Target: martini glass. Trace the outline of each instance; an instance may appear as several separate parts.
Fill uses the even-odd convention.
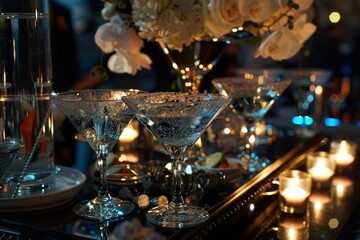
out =
[[[163,227],[178,228],[183,228],[197,225],[207,220],[209,215],[207,211],[199,207],[187,205],[184,201],[182,193],[185,188],[185,182],[181,175],[184,164],[184,158],[190,149],[209,125],[227,105],[230,101],[229,97],[216,94],[196,93],[160,92],[128,96],[122,99],[135,113],[139,121],[146,126],[162,145],[171,159],[171,166],[172,176],[170,189],[172,196],[170,203],[164,207],[155,207],[149,210],[147,214],[147,219],[152,223]]]
[[[316,92],[323,92],[323,87],[326,85],[332,74],[332,70],[322,69],[300,68],[302,69],[286,69],[282,71],[284,77],[292,79],[292,83],[290,89],[297,104],[298,110],[299,111],[298,116],[293,117],[293,122],[301,127],[297,129],[297,134],[302,137],[308,137],[313,135],[313,131],[309,127],[313,121],[308,115],[309,110],[311,105],[314,101]],[[324,114],[320,110],[319,115]],[[318,107],[321,107],[320,103],[318,103]]]
[[[108,154],[118,140],[121,133],[133,118],[133,114],[121,99],[125,96],[139,93],[139,90],[82,90],[84,91],[68,92],[56,94],[51,97],[53,102],[70,120],[79,132],[86,140],[94,151],[96,152],[100,175],[100,184],[97,195],[95,198],[87,202],[77,204],[74,208],[74,213],[81,217],[92,220],[105,221],[120,218],[130,213],[134,208],[134,204],[128,201],[124,201],[118,198],[111,197],[108,190],[106,175],[106,158]]]
[[[212,84],[222,95],[226,95],[232,97],[232,101],[230,105],[231,110],[239,114],[244,120],[247,129],[246,138],[245,150],[241,152],[239,156],[246,164],[245,168],[248,170],[249,174],[255,173],[261,171],[268,164],[268,160],[259,157],[255,150],[256,141],[255,126],[266,114],[283,92],[290,84],[292,80],[262,75],[252,75],[252,78],[238,77],[232,77],[220,78],[212,80]]]

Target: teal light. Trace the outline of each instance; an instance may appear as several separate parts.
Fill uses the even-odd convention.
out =
[[[326,118],[324,122],[326,126],[331,127],[336,127],[341,125],[341,120],[336,118]]]
[[[296,125],[306,125],[308,126],[313,124],[313,118],[312,118],[308,116],[294,116],[292,119],[292,123]]]

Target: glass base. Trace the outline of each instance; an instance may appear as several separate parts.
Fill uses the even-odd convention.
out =
[[[75,214],[82,218],[99,221],[112,220],[118,219],[130,213],[134,210],[135,206],[132,202],[122,200],[118,198],[113,198],[110,196],[99,196],[94,199],[84,203],[79,203],[73,207],[73,211]]]
[[[146,216],[149,221],[154,224],[162,227],[173,228],[183,228],[192,227],[201,224],[209,218],[209,213],[205,210],[199,207],[185,205],[179,206],[173,206],[170,204],[163,207],[155,207],[151,209],[147,212]]]

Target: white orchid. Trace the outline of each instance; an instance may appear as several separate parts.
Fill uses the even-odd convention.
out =
[[[263,40],[258,49],[256,54],[256,58],[260,56],[264,58],[270,57],[276,61],[280,61],[288,59],[294,56],[301,48],[305,42],[316,30],[316,26],[314,24],[307,22],[307,14],[299,14],[294,21],[294,26],[292,30],[288,28],[281,28],[275,31]]]
[[[101,50],[105,53],[110,53],[115,52],[110,58],[108,62],[108,66],[111,71],[118,73],[127,73],[135,75],[139,69],[144,68],[149,69],[151,64],[151,59],[147,55],[140,52],[140,51],[143,46],[143,40],[141,40],[133,28],[131,28],[123,21],[119,15],[116,14],[111,17],[110,22],[106,23],[99,27],[95,35],[95,42]]]

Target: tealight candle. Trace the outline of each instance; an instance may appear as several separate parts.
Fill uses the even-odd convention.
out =
[[[298,213],[305,212],[307,208],[309,196],[311,191],[311,187],[312,181],[311,175],[305,172],[297,170],[289,170],[282,172],[279,176],[279,183],[280,203],[280,207],[283,212],[292,213]]]
[[[330,143],[330,152],[335,155],[336,164],[341,167],[346,167],[350,165],[355,159],[357,148],[356,143],[348,140],[335,140]]]
[[[292,187],[289,187],[283,190],[281,193],[284,199],[287,204],[292,206],[296,206],[304,204],[306,200],[309,195],[309,193],[308,193],[302,189],[296,186]]]
[[[330,178],[334,173],[335,172],[326,167],[315,166],[308,170],[308,172],[312,175],[314,180],[317,181],[322,181],[320,182],[328,181]]]
[[[308,173],[310,173],[313,179],[316,183],[315,187],[322,188],[326,186],[330,186],[328,182],[329,182],[330,178],[334,175],[336,166],[334,155],[331,154],[327,152],[321,151],[316,151],[308,154],[306,164]]]

